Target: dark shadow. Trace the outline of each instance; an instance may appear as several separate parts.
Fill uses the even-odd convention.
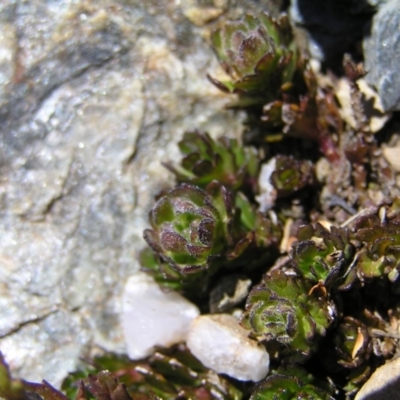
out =
[[[365,36],[369,34],[370,23],[372,15],[376,11],[364,0],[297,0],[297,8],[292,5],[295,18],[309,33],[312,39],[319,47],[323,55],[324,60],[328,63],[335,58],[341,60],[340,55],[346,52],[354,53],[356,44]]]

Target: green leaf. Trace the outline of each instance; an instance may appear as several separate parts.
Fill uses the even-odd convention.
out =
[[[260,97],[261,104],[271,101],[279,95],[281,86],[285,83],[291,81],[299,64],[296,62],[298,51],[294,49],[292,33],[286,16],[278,20],[274,20],[264,12],[257,17],[248,14],[240,21],[227,22],[222,29],[215,32],[212,37],[212,43],[220,62],[232,79],[230,82],[220,82],[212,78],[212,82],[221,89],[233,93],[240,93],[246,96]]]
[[[24,389],[24,383],[20,380],[12,379],[8,366],[5,361],[3,354],[0,351],[0,397],[1,397],[7,400],[28,400],[28,396]]]
[[[260,384],[256,386],[250,400],[312,400],[334,400],[326,383],[319,384],[315,380],[312,375],[305,373],[307,372],[299,367],[292,366],[287,368],[281,368],[275,371]]]

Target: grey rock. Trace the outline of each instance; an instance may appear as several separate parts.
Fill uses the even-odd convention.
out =
[[[355,400],[395,400],[399,399],[400,385],[400,358],[397,358],[389,362],[377,369],[356,395]]]
[[[375,86],[381,98],[383,107],[385,111],[394,110],[400,110],[400,79],[398,71],[398,67],[400,62],[400,32],[398,28],[400,23],[400,3],[396,0],[390,0],[382,4],[373,19],[370,35],[366,37],[363,43],[365,62],[365,68],[368,73],[365,78],[369,83]]]
[[[0,3],[0,235],[0,348],[15,375],[34,381],[47,380],[57,387],[67,373],[78,368],[80,357],[88,357],[102,350],[125,352],[125,344],[119,318],[123,285],[135,269],[137,254],[145,245],[141,232],[147,227],[147,214],[158,190],[172,186],[172,176],[160,165],[161,161],[180,157],[176,145],[185,130],[197,128],[216,136],[224,134],[238,136],[242,128],[242,116],[222,109],[230,99],[207,82],[206,75],[220,68],[213,53],[203,38],[208,36],[213,25],[194,26],[176,3],[157,1],[100,0],[93,2],[78,0],[15,0]],[[251,0],[234,3],[237,10],[246,9]]]
[[[321,60],[325,60],[330,59],[347,51],[359,40],[362,38],[364,28],[370,19],[374,9],[373,4],[368,4],[368,1],[328,0],[323,1],[315,0],[292,0],[289,10],[289,14],[292,21],[297,25],[306,29],[307,33],[308,49],[312,57]]]

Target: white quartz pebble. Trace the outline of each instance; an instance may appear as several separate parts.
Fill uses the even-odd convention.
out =
[[[122,324],[127,348],[127,352],[130,358],[135,359],[139,359],[150,355],[153,351],[155,346],[161,346],[168,347],[176,343],[186,340],[188,329],[191,321],[199,315],[199,309],[175,291],[163,291],[155,281],[149,276],[143,273],[137,273],[129,279],[126,285],[123,297],[122,318]]]
[[[276,158],[272,158],[266,163],[262,165],[258,180],[259,192],[260,194],[255,198],[259,204],[259,211],[264,213],[271,209],[275,204],[276,199],[277,195],[277,191],[271,182],[271,178],[272,174],[275,170],[276,164]]]
[[[269,356],[264,347],[257,344],[257,342],[248,338],[248,331],[241,327],[235,318],[226,314],[217,314],[213,315],[204,315],[197,318],[191,323],[187,340],[187,344],[191,352],[207,367],[212,369],[218,373],[226,374],[236,379],[244,381],[258,381],[262,379],[267,375],[269,368]]]

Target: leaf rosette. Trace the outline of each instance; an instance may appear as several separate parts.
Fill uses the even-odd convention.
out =
[[[212,180],[217,180],[223,185],[233,190],[253,189],[259,168],[259,161],[256,151],[252,148],[244,148],[237,140],[224,137],[214,140],[206,133],[186,132],[178,145],[181,152],[184,156],[179,166],[171,163],[163,164],[176,175],[178,182],[190,183],[198,186],[204,189]]]
[[[377,359],[371,360],[373,344],[372,339],[369,333],[369,328],[361,321],[349,316],[345,316],[332,333],[331,342],[325,342],[326,346],[323,350],[321,356],[322,361],[330,374],[341,373],[345,373],[347,382],[343,389],[346,393],[346,398],[349,398],[359,390],[371,374],[373,365],[377,363]]]
[[[349,289],[355,280],[355,270],[348,270],[347,268],[353,259],[355,250],[353,245],[350,241],[348,229],[332,226],[328,230],[318,223],[314,226],[310,225],[305,225],[299,228],[298,235],[299,240],[293,244],[293,249],[291,253],[292,263],[295,269],[306,279],[314,283],[319,283],[329,290],[333,286],[343,290]]]
[[[279,197],[290,195],[313,183],[314,179],[314,169],[310,160],[297,160],[292,156],[278,155],[276,158],[275,170],[271,176],[271,182],[277,191]]]
[[[352,317],[346,316],[336,329],[333,340],[338,358],[337,362],[347,368],[356,368],[369,359],[371,352],[371,343],[367,327],[360,321]]]
[[[293,360],[304,362],[317,347],[319,337],[325,336],[327,329],[333,320],[331,310],[333,306],[325,299],[309,294],[310,286],[299,277],[288,276],[281,271],[277,270],[265,276],[263,285],[257,286],[251,291],[247,299],[246,310],[242,320],[244,327],[252,330],[254,335],[270,340],[275,340],[284,345],[284,352],[288,353]]]
[[[389,279],[393,282],[399,277],[400,241],[400,218],[396,217],[387,221],[381,221],[376,215],[368,215],[358,220],[356,226],[356,238],[365,244],[364,249],[359,252],[357,265],[358,267],[358,272],[362,278],[372,278],[387,275]]]
[[[209,77],[212,82],[220,89],[226,92],[253,95],[247,97],[247,105],[262,103],[273,100],[284,85],[291,82],[296,69],[298,54],[294,46],[291,29],[286,15],[281,16],[278,20],[274,20],[265,13],[261,13],[258,17],[247,15],[241,20],[226,23],[223,28],[215,32],[212,38],[212,42],[217,55],[224,69],[233,80],[223,82]]]
[[[234,207],[232,195],[225,187],[215,181],[208,185],[205,191],[194,185],[184,184],[179,185],[160,198],[150,212],[149,218],[152,229],[146,229],[143,236],[150,246],[164,261],[181,274],[188,274],[200,272],[208,269],[212,261],[222,256],[224,252],[234,242]]]

